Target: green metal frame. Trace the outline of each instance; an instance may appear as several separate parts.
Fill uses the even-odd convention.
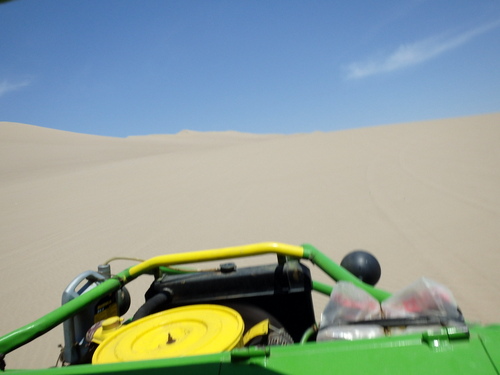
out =
[[[317,374],[345,373],[366,374],[392,373],[419,374],[423,373],[456,374],[500,374],[500,325],[487,327],[470,327],[470,335],[460,334],[444,329],[439,333],[429,333],[345,342],[336,341],[319,343],[309,343],[306,338],[299,344],[283,347],[247,348],[235,349],[230,352],[195,357],[173,358],[147,361],[97,365],[78,365],[66,367],[35,370],[6,370],[7,373],[40,375],[65,374],[168,374],[257,374],[305,374],[313,371]],[[151,259],[123,271],[39,319],[0,338],[0,354],[4,355],[37,338],[76,314],[94,301],[117,290],[141,275],[167,271],[164,267],[195,262],[234,258],[271,253],[283,256],[307,259],[320,268],[334,281],[345,280],[353,283],[381,301],[389,297],[390,293],[364,283],[311,245],[305,244],[300,247],[276,243],[264,243],[239,247],[163,256]],[[330,294],[333,287],[313,280],[313,289],[321,293]]]

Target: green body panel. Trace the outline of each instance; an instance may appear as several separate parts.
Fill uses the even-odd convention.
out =
[[[489,326],[481,326],[474,328],[474,332],[477,332],[482,342],[484,347],[488,354],[492,362],[495,366],[500,375],[500,325],[491,325]]]
[[[194,357],[190,357],[163,359],[137,362],[126,362],[114,364],[108,364],[94,365],[88,364],[54,368],[30,370],[6,370],[4,374],[21,375],[95,375],[100,374],[119,375],[123,374],[158,375],[162,374],[175,375],[214,375],[220,372],[221,363],[228,354],[227,352],[218,354]]]
[[[285,348],[273,348],[267,364],[277,373],[288,374],[376,374],[419,374],[448,374],[452,375],[465,374],[498,374],[485,352],[480,339],[475,334],[469,339],[463,339],[455,341],[439,340],[436,347],[423,341],[421,335],[407,335],[409,336],[382,338],[369,340],[349,341],[336,341],[307,344],[303,347]]]
[[[247,348],[211,355],[103,365],[84,365],[38,370],[7,370],[5,374],[32,375],[48,375],[71,374],[75,375],[106,374],[115,375],[128,374],[209,375],[213,374],[234,375],[285,374],[289,375],[358,374],[406,374],[411,375],[432,374],[449,375],[472,374],[498,374],[498,367],[500,359],[500,349],[497,342],[500,337],[500,325],[487,327],[472,327],[470,337],[448,337],[444,334],[428,335],[418,334],[353,341],[334,341],[259,348]]]

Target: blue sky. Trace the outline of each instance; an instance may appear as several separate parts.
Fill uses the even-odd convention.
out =
[[[338,130],[358,127],[500,112],[500,0],[399,0],[301,1],[233,0],[229,1],[107,0],[17,0],[0,5],[0,121],[19,122],[82,133],[124,137],[130,135],[176,133],[184,129],[203,131],[233,130],[256,133],[291,133]]]

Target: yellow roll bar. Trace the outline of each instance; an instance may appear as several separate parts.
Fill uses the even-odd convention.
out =
[[[129,269],[129,276],[134,277],[159,267],[179,264],[183,264],[223,259],[245,257],[261,255],[270,253],[298,258],[302,258],[304,254],[303,247],[274,242],[264,242],[255,244],[240,246],[183,253],[171,254],[158,256],[145,261]]]

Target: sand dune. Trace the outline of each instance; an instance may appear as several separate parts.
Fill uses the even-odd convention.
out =
[[[255,135],[232,132],[204,133],[185,131],[175,135],[136,136],[123,139],[78,134],[13,123],[0,123],[0,236],[2,243],[0,254],[1,317],[0,334],[4,334],[39,317],[59,305],[62,291],[73,277],[111,257],[119,255],[146,258],[163,253],[205,249],[265,241],[277,241],[295,244],[311,243],[339,261],[349,250],[365,248],[379,257],[383,272],[379,286],[394,292],[423,275],[446,284],[452,289],[467,320],[487,322],[500,321],[499,279],[496,274],[500,259],[500,113],[479,116],[376,127],[336,132],[287,135]],[[44,340],[32,343],[6,357],[9,369],[54,365],[63,334],[57,328]],[[117,262],[116,271],[131,264]]]

